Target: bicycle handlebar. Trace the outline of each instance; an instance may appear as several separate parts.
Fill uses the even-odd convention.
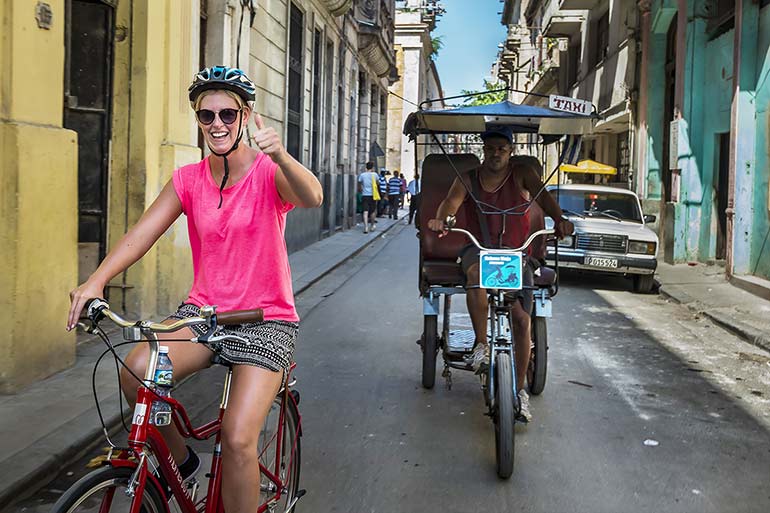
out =
[[[456,220],[454,216],[448,216],[445,223],[450,232],[454,232],[461,233],[467,236],[475,246],[481,250],[507,253],[508,252],[522,252],[529,247],[532,242],[539,236],[542,236],[555,234],[555,230],[551,229],[545,229],[539,230],[531,234],[521,247],[517,248],[511,248],[497,249],[487,248],[483,247],[473,234],[466,230],[457,228],[453,228]]]
[[[233,311],[216,314],[216,306],[204,306],[200,308],[201,316],[192,317],[180,320],[170,324],[165,324],[144,320],[131,322],[111,310],[106,300],[94,298],[86,306],[87,317],[96,325],[101,317],[106,317],[118,326],[124,329],[124,339],[140,341],[143,334],[146,337],[151,349],[148,355],[148,363],[145,373],[145,382],[152,383],[157,362],[159,349],[158,333],[168,333],[177,331],[185,327],[204,324],[209,325],[209,330],[203,335],[190,339],[194,342],[214,343],[227,339],[235,339],[245,342],[244,338],[233,335],[215,335],[217,325],[243,324],[249,322],[261,322],[263,318],[263,309]]]

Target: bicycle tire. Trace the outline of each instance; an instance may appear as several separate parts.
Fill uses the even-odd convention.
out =
[[[297,495],[299,490],[299,485],[301,454],[301,447],[298,422],[300,417],[293,401],[287,399],[284,420],[284,425],[282,447],[278,472],[281,478],[286,484],[286,492],[282,497],[276,508],[277,511],[292,513],[296,512],[296,505],[289,510],[288,507]],[[276,442],[277,425],[283,397],[279,395],[274,401],[260,434],[260,444],[258,450],[261,463],[272,472],[275,464],[277,446]],[[260,475],[260,505],[265,503],[269,497],[263,490],[269,482],[266,477]],[[291,457],[292,447],[294,451],[293,459]],[[290,476],[283,472],[291,472]],[[287,458],[291,459],[287,464]]]
[[[541,317],[533,317],[532,322],[532,335],[533,347],[528,368],[527,379],[529,391],[531,395],[538,395],[542,393],[546,384],[548,340],[547,325],[546,319]]]
[[[123,513],[129,510],[132,498],[126,496],[124,492],[116,489],[127,484],[134,470],[128,467],[115,467],[107,466],[87,474],[71,486],[56,502],[52,508],[51,513],[73,513],[81,511],[92,510],[102,491],[101,500],[109,499],[111,511]],[[152,481],[147,480],[145,484],[142,510],[148,513],[164,513],[168,511],[168,506],[162,498],[162,494],[156,489]],[[83,506],[83,510],[77,508]],[[100,512],[103,508],[97,508]]]
[[[496,457],[496,467],[497,475],[503,479],[508,479],[513,473],[515,442],[514,424],[515,420],[512,375],[512,365],[510,352],[498,352],[495,358],[495,403],[494,414]]]
[[[437,315],[424,315],[424,321],[423,342],[422,347],[423,351],[422,360],[422,386],[426,389],[431,389],[435,386],[436,365],[436,361],[438,345],[437,322]]]

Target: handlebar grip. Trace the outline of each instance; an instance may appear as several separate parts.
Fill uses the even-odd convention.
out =
[[[254,309],[252,310],[240,310],[218,313],[216,314],[217,320],[217,324],[222,325],[232,325],[257,322],[262,322],[264,319],[264,313],[263,309]]]

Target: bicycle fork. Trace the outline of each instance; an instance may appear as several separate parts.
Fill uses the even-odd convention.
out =
[[[496,367],[495,362],[497,353],[504,352],[509,354],[511,359],[511,374],[514,402],[514,409],[518,416],[520,405],[518,394],[515,358],[515,349],[509,309],[504,303],[504,294],[503,290],[498,290],[497,299],[490,307],[490,325],[491,329],[490,358],[487,383],[489,402],[489,411],[491,415],[497,406],[495,402],[495,377]]]

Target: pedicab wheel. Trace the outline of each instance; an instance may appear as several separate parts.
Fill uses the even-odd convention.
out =
[[[423,342],[422,347],[423,351],[422,360],[422,384],[425,389],[433,389],[435,382],[437,346],[438,341],[437,326],[437,315],[426,315],[424,318],[424,323]]]
[[[529,391],[531,395],[538,395],[542,393],[546,384],[548,340],[546,319],[541,317],[534,317],[532,324],[532,335],[533,347],[527,372],[527,379]]]
[[[111,511],[123,513],[130,510],[132,498],[126,495],[125,491],[134,469],[127,467],[112,467],[108,466],[90,473],[79,480],[58,499],[51,511],[55,513],[71,513],[93,511],[107,512]],[[141,510],[147,513],[164,513],[167,509],[164,499],[151,481],[147,479],[142,497]]]
[[[497,475],[503,479],[509,478],[513,472],[514,444],[514,407],[511,354],[500,351],[495,358],[495,411],[494,415]]]

